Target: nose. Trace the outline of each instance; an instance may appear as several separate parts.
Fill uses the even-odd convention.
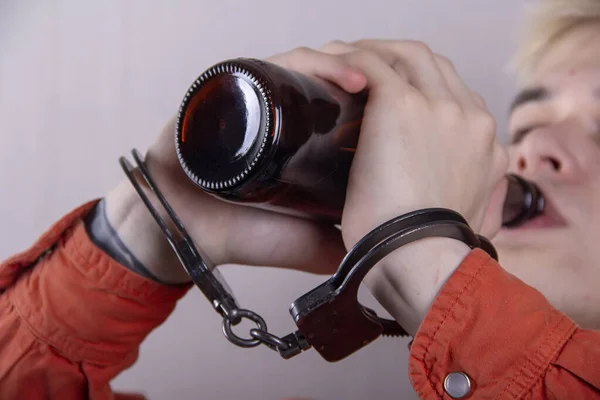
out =
[[[579,178],[581,171],[577,159],[569,150],[564,137],[573,133],[563,131],[560,126],[549,126],[535,129],[526,136],[519,145],[514,146],[511,169],[515,171],[522,176],[534,178],[542,176],[563,181],[573,181]]]

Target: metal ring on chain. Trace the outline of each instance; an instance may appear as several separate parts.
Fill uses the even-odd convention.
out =
[[[254,338],[260,341],[270,347],[277,350],[285,351],[291,346],[286,342],[280,338],[266,331],[258,329],[250,329],[250,335]]]
[[[235,334],[232,330],[232,322],[230,319],[224,318],[222,327],[225,337],[232,343],[240,347],[250,348],[255,347],[261,344],[261,340],[253,338],[254,339],[245,339]],[[242,309],[237,309],[232,312],[232,320],[240,319],[240,321],[245,318],[255,322],[259,330],[266,332],[267,330],[267,325],[263,318],[251,311]]]

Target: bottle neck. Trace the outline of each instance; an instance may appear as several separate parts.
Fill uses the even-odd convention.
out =
[[[542,213],[544,208],[544,197],[540,190],[534,183],[530,182],[519,176],[512,174],[507,176],[508,182],[508,186],[506,198],[503,210],[502,226],[509,228],[517,227],[528,221]]]

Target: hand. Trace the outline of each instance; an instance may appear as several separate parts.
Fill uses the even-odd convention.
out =
[[[506,152],[496,140],[494,120],[482,100],[468,89],[448,60],[433,53],[426,45],[417,42],[364,40],[351,45],[335,42],[323,47],[324,51],[338,55],[365,74],[370,95],[364,115],[359,143],[352,167],[342,223],[344,243],[349,248],[373,228],[401,214],[428,207],[443,207],[457,211],[465,217],[474,231],[480,232],[488,207],[486,230],[491,234],[499,229],[501,221],[501,206],[506,188],[503,180],[508,161]],[[420,241],[404,247],[388,256],[367,278],[366,282],[377,298],[409,332],[414,333],[442,285],[469,252],[469,248],[461,242],[445,238],[435,238]]]
[[[313,273],[333,273],[346,252],[339,230],[331,225],[224,202],[206,194],[189,180],[181,168],[177,159],[173,140],[174,124],[172,119],[150,147],[145,160],[150,171],[158,186],[183,222],[186,228],[199,247],[216,265],[233,263],[251,265],[285,267]],[[107,196],[107,211],[111,222],[127,246],[151,272],[163,280],[170,282],[183,282],[189,279],[129,182],[126,180]],[[365,86],[366,80],[362,74],[351,68],[340,57],[303,48],[271,57],[268,61],[304,74],[315,76],[331,81],[349,92],[360,92]]]

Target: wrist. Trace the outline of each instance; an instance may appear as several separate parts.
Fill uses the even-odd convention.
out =
[[[188,282],[190,279],[158,225],[129,181],[125,179],[105,196],[106,216],[110,224],[126,247],[143,265],[150,273],[162,281],[167,283],[174,284]],[[158,201],[149,189],[145,189],[146,193],[163,219],[168,220],[158,205]]]
[[[464,243],[454,239],[440,237],[423,239],[409,244],[393,252],[380,262],[365,278],[365,282],[374,296],[410,335],[415,335],[421,323],[442,287],[470,252],[470,247]]]

